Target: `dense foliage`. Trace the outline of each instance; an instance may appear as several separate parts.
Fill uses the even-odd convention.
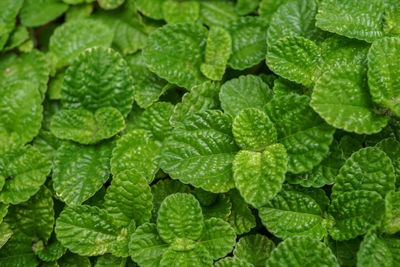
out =
[[[0,267],[144,266],[203,266],[236,267],[400,266],[400,27],[400,1],[392,0],[0,0]]]

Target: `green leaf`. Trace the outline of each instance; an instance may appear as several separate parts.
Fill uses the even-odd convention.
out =
[[[221,106],[225,113],[226,113],[232,117],[234,117],[242,110],[248,108],[256,108],[261,110],[265,104],[271,100],[272,96],[272,92],[269,88],[267,84],[263,82],[262,78],[252,75],[247,75],[245,76],[239,76],[238,78],[228,81],[222,85],[219,96],[221,102]]]
[[[2,222],[4,217],[5,217],[8,212],[9,205],[1,203],[0,204],[0,223]]]
[[[51,166],[51,162],[35,148],[31,146],[25,146],[23,147],[19,146],[0,154],[0,177],[4,177],[6,180],[3,188],[0,194],[0,202],[6,203],[17,204],[27,201],[28,199],[39,191],[40,186],[44,184],[46,177],[50,172]]]
[[[70,6],[69,8],[65,14],[65,21],[77,20],[81,19],[85,19],[89,17],[92,14],[93,10],[93,5],[92,5],[89,3],[84,3],[80,5]]]
[[[183,23],[187,22],[190,23],[194,23],[198,19],[199,15],[200,4],[195,1],[180,1],[168,0],[164,0],[162,6],[162,10],[164,19],[169,23]]]
[[[261,3],[260,1],[258,12],[260,16],[266,23],[270,23],[273,16],[280,6],[286,2],[288,0],[261,0]],[[288,27],[290,25],[289,23]]]
[[[160,265],[161,267],[176,266],[188,267],[193,266],[197,266],[212,267],[213,263],[212,259],[207,250],[202,246],[196,246],[193,250],[187,251],[177,251],[170,247],[164,252]]]
[[[254,265],[238,258],[234,257],[227,257],[215,262],[214,266],[219,267],[253,267]]]
[[[21,22],[24,26],[31,27],[35,27],[43,25],[55,19],[60,16],[68,9],[68,5],[57,0],[25,0],[20,15]]]
[[[279,97],[284,96],[290,94],[296,94],[301,95],[306,94],[308,89],[300,85],[280,77],[275,80],[274,81],[273,87],[274,95],[275,97]]]
[[[4,222],[0,223],[0,249],[4,246],[11,237],[13,233],[14,232],[10,229],[9,225]]]
[[[201,237],[204,226],[202,211],[199,203],[193,195],[184,193],[176,193],[165,198],[161,204],[158,212],[157,225],[157,229],[160,236],[166,243],[171,243],[180,238],[186,238],[195,241]]]
[[[266,266],[270,267],[279,266],[279,267],[286,266],[296,267],[299,266],[319,266],[317,267],[327,266],[338,267],[339,265],[336,258],[333,254],[331,250],[323,243],[315,239],[308,237],[293,237],[285,240],[278,245],[276,249],[272,251],[271,256],[266,262]]]
[[[335,0],[326,0],[321,2],[316,19],[316,26],[324,30],[348,37],[371,42],[384,36],[382,25],[384,10],[385,6],[383,0],[370,1],[358,0],[349,1]]]
[[[274,125],[269,118],[264,112],[254,108],[249,108],[241,111],[235,118],[232,125],[232,131],[236,142],[241,149],[244,149],[256,151],[261,151],[271,144],[276,143],[277,139],[277,133]]]
[[[315,16],[317,12],[317,1],[313,0],[293,0],[289,1],[285,1],[276,11],[271,20],[268,32],[267,42],[270,47],[272,45],[281,38],[290,36],[307,38],[313,41],[318,41],[324,38],[324,33],[315,27]]]
[[[232,204],[228,195],[226,194],[218,194],[215,199],[213,203],[207,206],[202,206],[202,208],[203,214],[205,219],[215,218],[219,218],[225,221],[227,221],[231,213],[232,205]]]
[[[138,10],[146,16],[150,17],[150,18],[158,20],[163,19],[163,12],[162,8],[164,0],[136,0],[136,3]]]
[[[234,244],[235,246],[236,236],[234,229],[226,222],[221,219],[216,218],[212,218],[204,221],[204,227],[202,235],[198,242],[200,244],[206,248],[213,259],[216,260],[225,256],[232,251]]]
[[[20,46],[30,38],[29,33],[26,27],[22,26],[23,25],[19,25],[15,27],[8,40],[4,48],[4,51],[8,51],[11,50]]]
[[[254,11],[258,8],[260,1],[261,0],[238,0],[236,4],[236,9],[239,15],[245,15],[250,13]]]
[[[232,254],[237,258],[247,262],[253,264],[254,267],[264,267],[267,259],[269,258],[271,253],[275,248],[275,244],[269,239],[267,237],[260,234],[251,234],[253,235],[248,235],[240,238]]]
[[[338,262],[341,266],[356,266],[357,260],[357,253],[359,249],[361,240],[361,238],[355,238],[357,239],[353,239],[345,241],[337,241],[332,239],[328,239],[328,245],[334,253],[337,258]]]
[[[110,266],[115,267],[125,267],[126,262],[126,258],[117,257],[110,254],[104,254],[106,255],[99,256],[96,261],[96,265],[95,263],[94,267],[108,267]]]
[[[352,154],[346,161],[339,171],[339,173],[335,180],[335,184],[332,189],[332,198],[347,192],[352,192],[360,190],[375,192],[379,194],[384,198],[388,192],[395,189],[395,183],[396,179],[393,166],[390,158],[380,149],[371,147],[366,147]]]
[[[143,50],[143,55],[145,62],[151,71],[170,82],[182,87],[189,89],[194,86],[201,84],[207,80],[200,71],[200,66],[203,60],[207,36],[207,29],[201,25],[185,23],[173,23],[161,27],[154,31],[149,38],[146,45]]]
[[[41,104],[41,97],[37,87],[34,83],[26,81],[15,81],[4,87],[0,92],[0,129],[5,132],[10,136],[14,133],[18,134],[21,142],[26,143],[30,142],[39,132],[43,117],[42,113],[44,108]]]
[[[316,83],[314,89],[310,105],[321,117],[334,127],[359,134],[370,134],[378,132],[388,124],[389,117],[376,114],[373,110],[373,107],[367,84],[366,70],[361,66],[349,65],[324,73]]]
[[[38,266],[38,262],[32,249],[32,240],[20,234],[14,234],[8,242],[1,248],[0,253],[0,266],[9,267],[34,267]]]
[[[304,192],[299,191],[289,187],[284,187],[284,189],[264,207],[259,210],[259,215],[263,223],[267,228],[271,232],[276,236],[283,239],[289,238],[294,235],[301,236],[308,236],[317,239],[321,239],[326,235],[325,222],[323,217],[324,209],[319,202],[318,196],[313,196]]]
[[[213,82],[206,82],[198,86],[192,87],[191,91],[184,94],[180,103],[176,104],[172,115],[170,119],[170,123],[174,126],[183,123],[186,117],[193,115],[195,113],[204,111],[210,109],[217,109],[219,106],[219,93],[220,87],[219,83]]]
[[[299,83],[311,89],[315,81],[318,76],[319,72],[318,64],[320,59],[320,48],[312,41],[303,37],[293,36],[288,37],[279,39],[279,40],[268,46],[268,50],[266,58],[266,62],[269,68],[276,74],[291,81]]]
[[[85,146],[69,142],[64,142],[59,148],[54,162],[53,179],[53,187],[56,193],[57,197],[69,205],[77,205],[88,199],[96,193],[107,180],[110,174],[110,168],[109,163],[111,155],[112,143],[108,143],[95,146]]]
[[[131,170],[129,171],[123,172],[113,177],[111,184],[108,188],[105,197],[105,201],[104,205],[109,214],[114,217],[115,223],[119,226],[128,226],[132,219],[135,221],[138,226],[149,221],[151,217],[152,203],[153,200],[150,188],[145,177]]]
[[[219,111],[211,111],[197,113],[187,118],[182,126],[175,129],[171,136],[166,139],[162,149],[160,163],[161,168],[173,178],[211,192],[225,192],[234,187],[234,182],[232,176],[232,161],[237,150],[231,132],[231,122],[230,118]]]
[[[15,232],[17,231],[22,233],[33,240],[38,239],[47,242],[53,230],[54,220],[54,214],[53,205],[52,192],[43,186],[38,193],[37,193],[27,201],[16,206],[10,206],[9,212],[7,217],[7,221]]]
[[[0,3],[0,10],[3,10],[0,14],[0,50],[3,49],[3,48],[6,43],[10,33],[13,31],[16,20],[16,18],[22,6],[24,1],[22,0],[5,0]]]
[[[400,38],[392,37],[394,38],[385,38],[375,41],[372,45],[368,55],[368,83],[373,101],[384,108],[388,108],[398,116],[400,115],[400,80],[398,77],[398,67],[400,63],[396,56],[400,51]]]
[[[236,189],[229,192],[230,199],[232,203],[232,210],[230,215],[228,221],[232,226],[235,230],[236,234],[238,235],[246,233],[256,226],[256,219],[249,207],[240,194]]]
[[[398,1],[396,0],[386,0],[386,3],[384,17],[384,30],[385,34],[390,35],[398,35],[400,32],[399,22],[400,20],[400,6]]]
[[[310,97],[304,96],[300,96],[293,94],[289,94],[288,96],[276,97],[267,104],[264,109],[269,117],[275,125],[278,135],[278,142],[284,145],[287,151],[288,159],[288,171],[296,174],[302,172],[309,171],[314,167],[318,165],[329,152],[329,147],[333,140],[333,136],[335,129],[326,124],[309,106]]]
[[[231,54],[232,48],[232,42],[231,38],[229,34],[226,30],[221,27],[216,26],[210,28],[208,36],[206,48],[205,53],[205,61],[200,67],[202,73],[208,78],[212,80],[221,80],[225,72],[226,66]]]
[[[395,192],[391,191],[386,195],[385,202],[385,214],[384,219],[382,224],[382,228],[383,232],[388,234],[391,235],[396,233],[400,231],[400,192]]]
[[[255,152],[243,150],[236,155],[233,164],[233,169],[235,184],[237,188],[247,203],[252,205],[257,208],[261,207],[268,203],[280,190],[285,179],[285,175],[287,170],[287,156],[285,147],[281,144],[268,145],[263,152]]]
[[[50,242],[43,246],[40,248],[42,249],[34,250],[36,255],[43,261],[49,262],[57,260],[63,256],[66,252],[67,249],[54,237],[54,239],[49,241]]]
[[[67,254],[57,261],[59,267],[90,267],[92,266],[90,261],[88,257],[79,256],[79,255],[68,252],[67,253]]]
[[[117,141],[112,153],[111,164],[111,169],[113,176],[128,170],[134,170],[145,177],[150,184],[159,168],[158,167],[159,147],[151,140],[149,135],[144,130],[134,130],[125,134]]]
[[[232,21],[238,18],[235,7],[234,3],[228,0],[201,0],[200,3],[200,20],[205,24],[210,27],[215,26],[219,26],[223,27],[227,25]]]
[[[155,267],[159,266],[162,256],[167,248],[168,246],[160,237],[158,234],[156,224],[146,223],[137,228],[135,232],[131,236],[129,246],[129,253],[134,261],[138,263],[140,266],[147,267]]]
[[[97,46],[106,47],[110,47],[113,37],[113,32],[105,25],[97,21],[87,19],[83,20],[74,20],[66,22],[56,29],[50,39],[49,46],[49,50],[57,57],[57,67],[60,68],[69,65],[81,53],[88,48]]]
[[[62,100],[63,108],[72,109],[83,108],[93,112],[100,108],[107,107],[113,107],[119,110],[125,117],[130,111],[132,106],[134,89],[132,85],[132,80],[130,75],[130,69],[125,61],[120,54],[109,48],[97,47],[87,50],[78,56],[77,58],[65,72],[62,89]]]
[[[125,121],[120,111],[115,108],[109,107],[106,107],[97,109],[94,113],[85,109],[63,109],[55,114],[52,119],[50,127],[51,133],[59,139],[70,140],[83,144],[95,144],[104,139],[110,138],[120,132],[125,128]]]
[[[400,174],[400,142],[397,141],[394,137],[390,137],[382,140],[375,145],[375,147],[379,148],[381,150],[386,153],[387,156],[391,159],[394,170],[397,178]],[[400,179],[399,182],[396,178],[396,185],[400,184]]]
[[[378,193],[371,191],[355,191],[343,193],[334,198],[329,208],[329,212],[336,221],[329,231],[333,239],[341,241],[344,240],[348,240],[364,234],[372,227],[379,222],[384,211],[384,201]]]
[[[57,219],[55,230],[58,240],[67,248],[72,252],[84,256],[88,256],[101,255],[108,252],[113,243],[117,241],[119,233],[118,229],[114,226],[112,217],[105,211],[95,207],[84,205],[78,205],[76,206],[69,206],[65,208]]]
[[[123,4],[125,0],[97,0],[101,8],[109,10],[110,9],[114,9],[118,7]]]
[[[232,39],[232,53],[228,63],[231,68],[239,70],[243,70],[251,67],[261,62],[265,57],[267,49],[266,43],[267,33],[267,26],[259,17],[253,16],[248,16],[246,17],[241,17],[229,23],[226,27]]]

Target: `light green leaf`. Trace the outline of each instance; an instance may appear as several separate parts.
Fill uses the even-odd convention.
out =
[[[38,266],[38,262],[32,249],[32,240],[20,234],[17,235],[14,233],[10,240],[1,248],[0,253],[0,266],[9,267],[34,267]]]
[[[332,189],[332,198],[347,192],[352,192],[360,190],[375,192],[379,194],[384,198],[388,192],[395,189],[395,183],[396,179],[393,166],[390,158],[380,149],[371,147],[366,147],[352,154],[346,161],[339,171],[339,173],[335,180],[335,184]]]
[[[272,92],[267,85],[260,77],[252,75],[247,75],[245,76],[239,76],[238,78],[230,80],[224,83],[221,88],[219,96],[221,102],[221,106],[225,113],[233,117],[234,117],[242,110],[246,108],[256,108],[261,110],[265,104],[271,100],[272,96]]]
[[[80,108],[86,109],[93,112],[100,108],[107,107],[113,107],[119,110],[125,117],[130,111],[132,106],[134,90],[131,77],[130,70],[126,62],[120,54],[109,48],[97,47],[87,50],[78,56],[71,66],[66,70],[63,82],[62,91],[62,100],[63,108],[75,109]]]
[[[370,191],[361,191],[355,191],[343,193],[334,198],[329,208],[329,212],[334,218],[335,222],[329,231],[333,239],[341,241],[344,240],[348,240],[364,234],[372,227],[379,222],[384,211],[384,201],[378,193]]]
[[[158,167],[159,147],[151,140],[149,135],[144,130],[134,130],[123,135],[117,142],[115,147],[112,152],[111,165],[112,174],[115,175],[128,170],[133,170],[143,175],[150,184],[159,168]]]
[[[53,230],[54,220],[54,214],[53,205],[52,192],[43,186],[38,193],[37,193],[27,201],[16,206],[10,206],[9,213],[6,219],[12,229],[16,232],[20,232],[31,238],[33,240],[38,239],[47,242]]]
[[[97,0],[98,3],[100,7],[107,10],[112,9],[114,9],[118,7],[123,4],[125,0]]]
[[[194,23],[198,19],[199,15],[200,4],[195,1],[180,1],[168,0],[164,0],[162,7],[163,16],[167,23],[183,23],[187,22],[190,23]]]
[[[314,89],[310,105],[317,113],[331,125],[337,128],[360,134],[370,134],[378,132],[388,124],[389,117],[374,113],[372,103],[367,84],[366,70],[361,66],[349,65],[324,73],[316,83]]]
[[[94,8],[92,4],[88,3],[84,4],[83,4],[72,6],[71,5],[65,14],[65,21],[77,20],[81,19],[85,19],[89,17],[92,13]]]
[[[9,205],[1,203],[0,204],[0,224],[3,220],[3,219],[6,215],[8,211]]]
[[[256,226],[256,219],[248,205],[244,200],[238,191],[235,189],[229,192],[230,199],[232,203],[232,210],[230,215],[228,221],[232,226],[234,228],[237,235],[243,234],[248,232]]]
[[[17,204],[27,201],[28,199],[39,191],[40,186],[44,184],[46,177],[50,172],[51,166],[51,161],[49,160],[36,149],[31,146],[19,146],[0,154],[0,177],[4,177],[6,180],[3,188],[0,194],[0,202],[6,203]]]
[[[13,233],[13,232],[10,228],[8,224],[4,222],[0,223],[0,249],[4,246],[11,237]]]
[[[251,234],[253,235],[248,235],[240,238],[232,254],[237,258],[247,262],[253,264],[254,267],[264,267],[267,259],[269,258],[271,253],[274,248],[275,250],[275,244],[269,239],[265,236],[260,234]]]
[[[111,184],[108,188],[105,197],[105,201],[104,205],[109,214],[114,217],[115,223],[119,226],[128,226],[132,219],[139,225],[149,221],[151,217],[152,203],[153,199],[148,181],[141,175],[131,170],[129,171],[123,172],[113,177]]]
[[[85,109],[63,109],[55,114],[52,119],[50,127],[51,133],[59,139],[70,140],[83,144],[94,144],[104,139],[107,139],[117,134],[125,128],[125,122],[123,116],[118,109],[110,107],[106,107],[97,109],[94,113]]]
[[[187,251],[177,251],[170,247],[164,252],[160,265],[161,267],[176,266],[187,267],[194,266],[211,267],[213,264],[212,258],[204,247],[200,245],[201,246],[196,246],[193,250]]]
[[[398,1],[396,0],[386,0],[386,3],[384,17],[384,31],[386,35],[391,35],[389,36],[395,35],[399,35],[400,33],[399,20],[400,22],[400,5]]]
[[[197,113],[187,118],[182,126],[175,129],[171,136],[166,139],[162,149],[160,163],[161,168],[173,178],[192,185],[214,193],[225,192],[234,187],[234,182],[232,176],[232,161],[237,150],[231,132],[231,122],[230,118],[219,111],[209,111]]]
[[[158,212],[157,225],[157,229],[160,236],[164,241],[170,244],[177,239],[189,239],[195,241],[201,237],[204,226],[202,211],[199,203],[193,195],[184,193],[176,193],[166,197],[161,204]]]
[[[219,26],[224,27],[232,21],[238,18],[235,7],[234,3],[228,0],[201,0],[200,3],[200,20],[209,27],[214,26]]]
[[[349,1],[337,0],[326,0],[321,2],[316,19],[316,26],[324,30],[351,38],[355,38],[369,42],[371,42],[384,36],[382,25],[384,10],[385,6],[383,0],[370,1],[358,0]]]
[[[129,248],[129,253],[134,261],[137,262],[140,266],[147,267],[158,267],[160,263],[162,256],[167,248],[168,246],[160,237],[158,234],[156,224],[147,223],[138,227],[132,235],[130,239]]]
[[[267,49],[266,43],[267,33],[267,26],[259,17],[253,16],[248,16],[246,17],[241,17],[229,23],[226,27],[227,30],[231,36],[232,40],[232,53],[228,63],[231,68],[239,70],[243,70],[251,67],[261,62],[265,57]]]
[[[0,14],[0,50],[3,49],[3,48],[6,43],[10,33],[13,31],[16,20],[16,18],[22,6],[24,1],[22,0],[5,0],[0,2],[0,10],[3,10]]]
[[[186,117],[193,115],[195,113],[204,111],[210,109],[217,109],[219,106],[219,93],[220,87],[219,83],[213,82],[206,82],[202,84],[194,87],[192,87],[191,91],[184,94],[180,103],[176,104],[172,115],[170,119],[170,123],[174,126],[183,123]]]
[[[110,168],[109,164],[111,153],[112,143],[107,143],[94,146],[85,146],[69,142],[64,142],[59,148],[54,162],[53,179],[53,187],[56,193],[57,197],[69,205],[77,205],[88,199],[96,193],[107,180],[110,174]]]
[[[207,80],[200,71],[200,65],[202,64],[205,50],[207,35],[207,29],[201,25],[185,23],[175,23],[163,26],[154,31],[149,38],[146,45],[143,50],[143,57],[150,70],[159,76],[181,87],[189,89],[194,86],[201,84]]]
[[[373,101],[384,108],[388,108],[398,116],[400,115],[400,80],[398,77],[400,74],[398,66],[400,65],[400,61],[397,57],[400,51],[400,38],[395,37],[391,38],[385,38],[375,41],[372,45],[368,55],[368,83]]]
[[[97,46],[106,47],[110,47],[113,37],[113,32],[105,25],[97,21],[87,19],[83,20],[74,20],[66,22],[56,29],[50,39],[49,46],[49,50],[57,57],[57,67],[60,68],[69,65],[80,53],[89,48]]]
[[[8,40],[4,48],[4,51],[8,51],[20,46],[30,38],[29,33],[26,27],[22,26],[23,25],[19,25],[15,27]]]
[[[323,216],[324,210],[321,206],[317,197],[294,189],[290,187],[284,187],[281,192],[266,205],[259,210],[259,215],[263,223],[269,231],[278,237],[284,239],[292,237],[293,235],[302,236],[308,236],[317,239],[322,239],[326,234],[325,224]]]
[[[273,87],[274,95],[275,97],[279,97],[284,96],[290,94],[296,94],[300,95],[307,94],[308,89],[296,83],[290,81],[280,77],[275,80],[274,81]]]
[[[21,22],[24,26],[31,27],[35,27],[43,25],[55,19],[60,16],[68,9],[68,5],[57,0],[25,0],[20,15]]]
[[[280,6],[286,2],[288,0],[261,0],[261,3],[260,1],[258,12],[260,16],[266,23],[270,23],[273,16]]]
[[[277,133],[274,125],[269,118],[264,112],[254,108],[249,108],[241,111],[235,118],[232,125],[232,131],[236,142],[241,149],[253,150],[254,151],[261,151],[271,144],[276,143],[277,139]]]
[[[312,41],[303,37],[291,36],[290,37],[282,38],[268,46],[268,50],[266,58],[266,62],[269,68],[276,74],[291,81],[299,83],[311,89],[319,73],[318,65],[320,58],[320,48]]]
[[[55,230],[58,240],[67,248],[72,252],[84,256],[88,256],[101,255],[108,252],[113,243],[117,241],[119,233],[118,229],[114,226],[112,217],[105,211],[95,207],[84,205],[78,205],[76,206],[69,206],[65,208],[57,219]]]
[[[267,261],[266,264],[267,267],[273,267],[277,266],[281,267],[285,266],[296,267],[304,266],[323,267],[331,266],[332,267],[339,267],[339,265],[336,258],[330,249],[323,243],[315,239],[308,237],[293,237],[285,240],[278,245],[276,249],[272,251],[271,256]]]
[[[270,200],[280,191],[285,178],[288,163],[286,151],[282,144],[269,145],[263,152],[255,152],[243,150],[236,155],[233,164],[233,170],[235,183],[236,187],[247,203],[252,205],[257,208],[264,206]]]
[[[258,7],[261,0],[238,0],[236,4],[236,9],[239,15],[246,15],[256,10]]]
[[[309,106],[310,97],[304,96],[300,96],[293,94],[289,94],[288,96],[276,97],[265,106],[264,110],[275,125],[278,135],[278,142],[284,145],[287,151],[288,159],[288,171],[294,173],[299,173],[309,171],[314,167],[318,165],[329,152],[329,147],[333,140],[333,136],[335,129],[326,124]]]
[[[158,20],[163,19],[163,12],[162,8],[164,0],[136,0],[136,3],[138,10],[146,16],[150,17],[150,18]]]
[[[0,130],[6,132],[9,137],[14,133],[18,134],[21,142],[26,143],[30,142],[39,132],[43,117],[42,113],[44,108],[41,104],[41,97],[37,87],[34,83],[26,81],[16,81],[9,84],[0,90]]]
[[[391,191],[386,195],[385,202],[385,214],[383,222],[382,227],[383,232],[388,234],[391,235],[396,233],[400,231],[400,192],[395,192]]]
[[[215,262],[214,266],[219,267],[253,267],[255,266],[250,263],[248,263],[248,262],[235,257],[227,257]]]
[[[229,34],[226,30],[221,27],[216,26],[210,28],[208,36],[206,48],[205,53],[205,61],[200,67],[202,73],[208,78],[212,80],[221,80],[225,72],[226,66],[231,54],[232,48],[232,42],[231,38]]]
[[[54,78],[50,80],[48,90],[48,95],[50,100],[60,100],[61,98],[61,89],[65,72],[58,72]]]
[[[235,246],[236,236],[234,229],[226,222],[221,219],[216,218],[212,218],[204,221],[204,227],[202,235],[198,242],[198,243],[205,247],[208,251],[211,257],[215,260],[222,258],[232,251],[234,244]]]

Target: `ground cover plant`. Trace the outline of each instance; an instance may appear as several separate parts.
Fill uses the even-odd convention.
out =
[[[0,0],[0,267],[135,266],[200,266],[237,267],[400,266],[400,36],[400,2],[395,0],[31,0]]]

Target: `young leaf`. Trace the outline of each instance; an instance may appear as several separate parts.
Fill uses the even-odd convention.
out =
[[[270,257],[271,253],[275,248],[275,244],[269,239],[265,236],[260,234],[251,234],[253,235],[248,235],[240,238],[232,254],[237,258],[247,262],[253,264],[254,267],[264,267],[267,259]]]
[[[200,4],[195,1],[182,1],[180,2],[172,0],[164,0],[162,6],[163,17],[167,23],[183,23],[187,22],[190,23],[194,23],[198,19],[199,15]]]

